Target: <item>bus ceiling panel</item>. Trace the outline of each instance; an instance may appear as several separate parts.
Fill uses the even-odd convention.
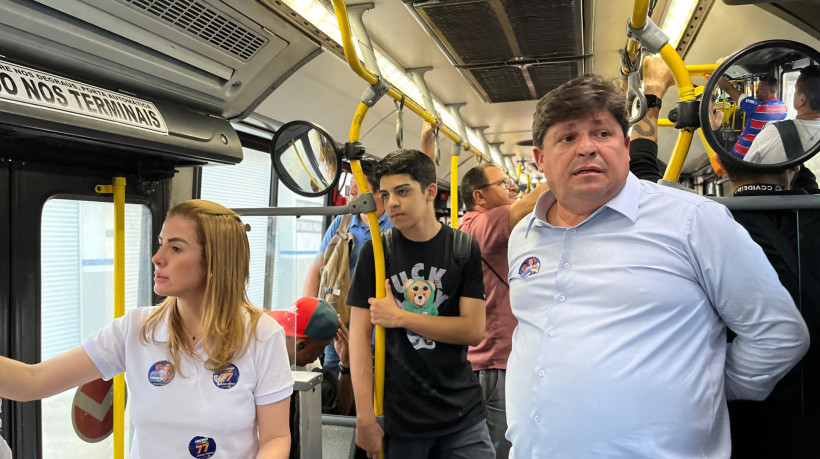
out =
[[[586,70],[584,57],[591,52],[591,29],[592,2],[588,0],[563,0],[548,2],[535,2],[527,0],[467,0],[455,2],[409,1],[417,19],[437,41],[455,65],[466,70],[465,75],[482,99],[487,102],[502,102],[537,99],[554,87],[553,80],[559,80],[559,84]],[[567,61],[578,62],[571,72],[566,71]],[[550,70],[556,65],[561,68],[550,74]],[[549,64],[558,60],[564,61],[560,64]],[[527,70],[533,67],[539,68],[535,72]]]
[[[244,117],[297,68],[316,55],[322,49],[317,43],[262,2],[215,0],[157,0],[149,2],[133,0],[13,0],[0,3],[0,48],[7,57],[33,67],[56,72],[112,89],[125,91],[145,97],[189,106],[231,119]]]

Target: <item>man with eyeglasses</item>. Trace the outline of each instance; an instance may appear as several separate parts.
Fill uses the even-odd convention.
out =
[[[470,169],[461,179],[460,194],[467,211],[460,222],[459,229],[473,236],[478,240],[480,247],[486,298],[486,329],[484,338],[479,345],[468,348],[468,359],[479,378],[487,411],[488,426],[498,459],[507,459],[511,443],[504,437],[506,429],[505,379],[507,362],[512,346],[512,337],[517,321],[511,312],[507,276],[509,270],[507,258],[507,247],[511,231],[522,218],[531,212],[538,198],[547,188],[547,184],[541,184],[520,200],[516,200],[517,187],[498,166],[486,163]]]

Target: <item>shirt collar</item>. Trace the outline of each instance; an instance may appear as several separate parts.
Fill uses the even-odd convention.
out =
[[[611,199],[584,221],[585,222],[597,215],[604,208],[609,208],[623,215],[635,224],[637,217],[641,184],[639,179],[629,171],[626,182],[619,192]],[[526,237],[531,229],[536,223],[551,226],[546,219],[546,214],[549,209],[556,201],[555,196],[551,190],[547,190],[537,201],[533,212],[530,217],[525,235]]]
[[[360,217],[361,216],[358,213],[354,214],[351,220],[351,225],[354,226],[366,226],[365,224]],[[380,226],[387,221],[388,217],[386,212],[384,212],[381,217],[378,218],[378,223],[379,221]]]
[[[169,337],[169,325],[168,323],[170,314],[166,313],[164,318],[160,321],[157,324],[153,331],[153,340],[156,342],[167,342]]]

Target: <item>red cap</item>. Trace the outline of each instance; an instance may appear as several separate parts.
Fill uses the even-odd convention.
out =
[[[309,297],[301,297],[286,310],[276,310],[268,312],[284,329],[286,336],[324,340],[331,339],[336,335],[339,325],[335,309],[323,299]]]

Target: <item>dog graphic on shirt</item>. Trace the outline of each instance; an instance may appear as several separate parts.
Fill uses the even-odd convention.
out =
[[[435,295],[435,286],[433,282],[418,278],[406,280],[404,287],[404,300],[403,309],[410,312],[434,316],[438,316],[438,308],[434,305]],[[408,329],[407,336],[415,350],[424,349],[431,349],[435,348],[435,341],[417,334]]]

